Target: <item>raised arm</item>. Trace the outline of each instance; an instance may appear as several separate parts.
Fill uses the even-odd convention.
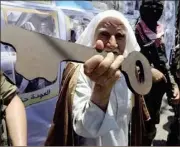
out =
[[[101,106],[96,105],[91,99],[93,91],[93,82],[92,82],[84,75],[83,66],[80,70],[74,97],[73,101],[73,126],[76,133],[81,136],[88,138],[95,138],[103,135],[111,130],[119,128],[114,117],[111,104],[108,101],[107,108],[104,112],[100,107]]]

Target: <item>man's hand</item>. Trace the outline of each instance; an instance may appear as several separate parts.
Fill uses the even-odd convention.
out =
[[[179,104],[180,104],[180,92],[178,87],[176,86],[175,86],[174,90],[173,94],[174,92],[173,96],[175,97],[171,99],[172,104],[176,104],[174,105]]]
[[[164,80],[166,83],[167,81],[167,80],[164,75],[163,73],[158,70],[154,68],[151,68],[152,75],[153,81],[154,82],[158,82]]]
[[[104,57],[100,55],[96,55],[91,58],[85,62],[84,67],[84,72],[91,80],[95,82],[95,84],[91,98],[91,101],[97,105],[103,110],[105,111],[108,103],[111,90],[116,81],[120,78],[120,72],[119,68],[124,58],[122,55],[117,56],[115,55],[111,52],[109,52],[106,57]],[[95,48],[99,50],[103,50],[104,48],[103,42],[98,40],[96,43],[96,44]]]
[[[109,52],[106,57],[104,57],[100,55],[96,55],[91,58],[85,62],[84,67],[84,71],[87,76],[98,85],[104,88],[107,88],[114,84],[116,80],[118,80],[120,77],[120,72],[119,68],[121,64],[124,59],[122,55],[117,56],[115,55],[111,52]],[[102,41],[97,41],[96,45],[96,49],[103,50],[103,45]]]

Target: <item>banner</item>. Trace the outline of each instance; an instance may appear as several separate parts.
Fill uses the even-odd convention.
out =
[[[15,83],[18,88],[19,95],[23,102],[26,108],[27,120],[28,129],[27,133],[28,142],[28,146],[34,146],[43,145],[45,140],[51,123],[53,118],[56,103],[59,91],[59,88],[61,80],[61,71],[59,63],[58,76],[56,81],[50,82],[44,78],[38,77],[31,80],[27,79],[22,75],[15,70],[16,54],[15,49],[5,44],[1,43],[1,70],[5,72],[11,80]],[[1,4],[1,29],[3,29],[3,26],[7,24],[14,25],[28,30],[33,31],[44,34],[49,36],[66,40],[66,29],[65,16],[63,12],[57,9],[50,6],[48,8],[41,4],[35,5],[29,3],[21,2],[6,2],[2,1]],[[28,56],[27,54],[23,56]]]
[[[43,78],[38,77],[32,80],[25,79],[21,74],[17,73],[14,67],[16,60],[16,54],[15,50],[11,47],[5,44],[1,43],[1,70],[6,73],[9,78],[15,83],[18,88],[20,98],[21,98],[24,103],[26,107],[27,120],[28,130],[28,146],[32,146],[43,145],[47,135],[48,131],[49,128],[53,118],[56,103],[59,92],[59,89],[61,80],[62,68],[64,65],[59,64],[58,76],[55,82],[50,82]]]
[[[135,30],[135,26],[137,22],[139,17],[140,17],[139,10],[139,1],[123,1],[124,3],[123,9],[123,13],[129,21],[130,25],[132,26],[133,30]]]
[[[166,51],[166,54],[168,58],[169,60],[171,55],[170,53],[172,52],[170,51],[175,48],[175,35],[176,27],[175,29],[176,15],[176,10],[175,1],[165,1],[164,7],[163,18],[164,30],[165,34],[164,39]]]
[[[4,19],[6,24],[9,24],[18,26],[31,31],[35,31],[46,35],[58,38],[60,37],[58,25],[58,20],[57,13],[52,11],[47,12],[49,11],[44,12],[40,11],[37,11],[33,9],[22,8],[8,7],[5,6],[1,8],[4,14]]]
[[[19,3],[11,2],[1,2],[1,11],[2,11],[5,24],[8,24],[15,25],[28,30],[37,32],[50,36],[61,39],[66,40],[66,31],[65,16],[63,12],[59,9],[55,8],[52,4],[47,7],[47,5],[38,4],[32,4],[28,2],[17,2]]]
[[[91,5],[91,2],[79,1],[55,1],[56,5],[56,7],[62,10],[68,18],[67,20],[66,18],[67,28],[68,26],[67,30],[70,32],[67,32],[67,40],[73,42],[75,42],[79,36],[83,31],[86,27],[87,25],[94,16],[96,14],[92,13],[96,11],[97,14],[98,9],[96,9]],[[88,10],[84,8],[89,8],[89,10]]]

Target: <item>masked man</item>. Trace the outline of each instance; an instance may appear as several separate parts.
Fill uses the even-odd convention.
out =
[[[163,42],[163,36],[164,34],[162,25],[158,24],[158,20],[159,20],[162,14],[163,10],[163,1],[147,0],[143,2],[140,8],[140,13],[141,19],[137,24],[135,32],[137,40],[141,48],[141,52],[146,56],[150,63],[152,67],[153,79],[153,85],[151,90],[149,94],[145,96],[145,100],[149,111],[151,116],[151,120],[145,122],[145,126],[146,130],[145,134],[143,137],[143,146],[150,146],[156,134],[156,129],[155,125],[159,123],[160,115],[160,109],[163,96],[166,93],[168,97],[169,101],[170,101],[176,105],[179,101],[179,90],[174,78],[171,73],[167,64],[167,60],[164,43]]]

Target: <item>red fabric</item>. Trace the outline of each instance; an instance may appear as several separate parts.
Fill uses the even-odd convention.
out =
[[[147,38],[149,38],[151,40],[155,40],[156,47],[159,47],[162,43],[162,37],[164,34],[164,30],[163,25],[159,24],[158,24],[156,29],[156,33],[149,29],[148,27],[143,20],[139,20],[141,21],[137,24],[136,28],[139,33],[140,36],[143,41],[145,38],[146,37],[142,34],[145,34]]]

